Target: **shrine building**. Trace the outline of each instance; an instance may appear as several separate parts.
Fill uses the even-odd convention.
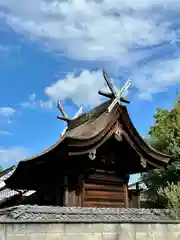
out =
[[[125,207],[125,208],[132,207],[133,198],[137,199],[134,207],[140,207],[138,204],[138,194],[133,195],[132,191],[128,190],[128,183],[130,174],[142,173],[157,168],[165,168],[170,160],[170,156],[159,152],[151,148],[140,135],[133,124],[128,113],[127,107],[122,103],[128,103],[128,101],[116,93],[112,85],[105,72],[104,73],[105,80],[112,92],[108,93],[98,92],[109,99],[86,113],[81,114],[72,119],[68,118],[60,102],[58,106],[61,111],[62,115],[58,118],[67,122],[67,128],[59,140],[52,146],[36,156],[20,161],[10,177],[5,180],[6,187],[12,190],[19,191],[34,191],[35,194],[28,203],[39,205],[89,207],[114,207],[118,208]]]

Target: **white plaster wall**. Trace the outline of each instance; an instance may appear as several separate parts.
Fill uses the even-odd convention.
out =
[[[92,224],[84,223],[70,223],[66,224],[62,223],[0,223],[0,240],[162,240],[176,240],[180,239],[180,224],[120,224],[113,224],[109,223],[103,224],[96,223]]]

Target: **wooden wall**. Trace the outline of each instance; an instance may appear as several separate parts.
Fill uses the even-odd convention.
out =
[[[89,176],[88,179],[85,180],[83,188],[83,200],[84,198],[83,205],[85,207],[124,207],[124,196],[123,183],[122,179],[116,177],[114,172],[107,172],[99,170],[97,170],[94,174]]]
[[[82,201],[81,190],[80,186],[76,186],[78,185],[71,187],[65,189],[64,200],[64,206],[82,206]]]
[[[141,207],[140,200],[140,192],[137,190],[129,190],[128,194],[129,196],[129,207],[132,208],[139,208]]]

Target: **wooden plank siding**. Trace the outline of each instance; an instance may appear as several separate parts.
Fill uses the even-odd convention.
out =
[[[122,179],[116,177],[115,174],[102,171],[97,171],[96,173],[92,175],[86,180],[85,179],[84,188],[84,206],[87,207],[124,207],[124,198],[123,183]]]

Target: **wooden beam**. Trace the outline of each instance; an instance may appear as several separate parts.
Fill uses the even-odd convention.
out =
[[[68,118],[68,116],[64,110],[64,109],[62,105],[60,102],[61,101],[58,101],[57,106],[60,111],[65,118]]]
[[[68,123],[72,120],[68,118],[63,116],[57,116],[58,119],[65,121]]]
[[[99,90],[98,93],[99,94],[105,97],[112,99],[113,98],[113,94],[111,93],[106,93],[102,91]]]
[[[130,84],[130,80],[127,81],[124,85],[119,91],[120,92],[116,93],[115,88],[113,86],[112,82],[109,78],[107,74],[103,68],[103,75],[107,85],[109,88],[111,92],[112,93],[108,93],[100,91],[98,93],[103,96],[108,98],[112,99],[112,101],[108,108],[108,112],[111,112],[112,110],[115,106],[117,104],[121,105],[121,102],[127,103],[131,103],[128,100],[123,97],[122,96],[123,93],[129,88],[131,83]]]
[[[126,103],[130,103],[130,101],[122,97],[120,97],[120,101]]]
[[[112,83],[104,69],[103,70],[103,75],[106,82],[109,88],[112,93],[113,97],[117,98],[117,95]]]
[[[76,113],[72,119],[72,120],[78,118],[82,113],[83,108],[81,106],[78,111]],[[68,128],[67,125],[61,133],[61,138],[63,136]],[[69,121],[71,120],[70,118]],[[61,120],[62,120],[62,119],[61,118]],[[65,119],[65,121],[66,121],[66,120]]]
[[[107,93],[100,90],[99,89],[98,94],[99,94],[105,97],[112,99],[113,98],[113,94],[111,93]],[[120,97],[120,101],[126,103],[130,103],[130,101],[129,100],[122,97]]]

